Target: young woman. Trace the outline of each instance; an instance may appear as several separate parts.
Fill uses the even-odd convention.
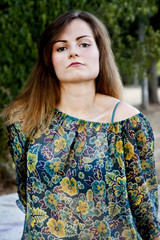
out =
[[[85,239],[96,239],[139,240],[160,239],[159,225],[157,216],[158,206],[157,180],[155,174],[155,169],[153,149],[153,136],[152,129],[146,117],[136,109],[121,101],[120,103],[122,86],[120,78],[111,49],[109,37],[102,23],[94,16],[86,12],[68,12],[57,18],[44,32],[41,36],[39,44],[39,57],[25,89],[10,106],[5,109],[3,116],[10,117],[7,123],[10,149],[16,166],[19,200],[18,204],[25,212],[25,221],[22,239],[64,239],[68,240]]]

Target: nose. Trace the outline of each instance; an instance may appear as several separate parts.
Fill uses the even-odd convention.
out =
[[[69,58],[72,58],[79,57],[79,53],[77,48],[75,46],[73,49],[73,46],[70,50],[69,54]]]
[[[80,56],[75,52],[73,52],[69,54],[69,58],[72,58]]]

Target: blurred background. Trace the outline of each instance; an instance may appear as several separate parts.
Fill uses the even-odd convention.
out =
[[[125,88],[124,93],[124,100],[140,109],[143,113],[147,115],[153,128],[155,136],[155,146],[156,166],[159,184],[160,182],[160,89],[160,0],[144,0],[142,1],[136,0],[129,1],[121,0],[30,0],[1,0],[0,3],[0,111],[15,98],[24,86],[32,69],[37,57],[37,45],[39,37],[43,30],[48,25],[59,15],[69,10],[80,10],[89,11],[101,19],[108,29],[111,40],[113,50]],[[16,192],[15,170],[7,146],[7,140],[4,129],[2,127],[2,121],[0,121],[0,195]]]

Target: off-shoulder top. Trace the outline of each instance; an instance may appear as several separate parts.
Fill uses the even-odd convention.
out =
[[[62,112],[56,109],[50,126],[44,133],[38,135],[31,141],[27,139],[21,130],[21,121],[7,127],[8,133],[10,150],[16,166],[16,171],[19,199],[25,213],[25,218],[24,229],[22,239],[57,240],[55,239],[76,240],[80,239],[87,240],[141,240],[149,240],[159,235],[158,210],[158,199],[157,180],[155,172],[153,136],[153,132],[147,117],[140,113],[120,122],[103,123],[88,121],[76,118]]]

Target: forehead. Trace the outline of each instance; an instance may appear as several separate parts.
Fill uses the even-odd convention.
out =
[[[89,24],[86,22],[80,19],[75,19],[73,20],[67,25],[59,36],[58,38],[61,39],[66,39],[72,36],[73,37],[77,38],[79,36],[88,35],[94,38],[93,32]]]

